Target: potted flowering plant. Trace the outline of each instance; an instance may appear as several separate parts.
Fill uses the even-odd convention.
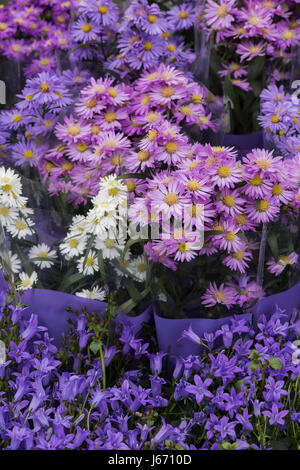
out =
[[[257,117],[259,113],[259,95],[267,83],[285,79],[290,81],[296,69],[294,65],[298,60],[296,49],[299,45],[299,6],[295,0],[284,4],[278,1],[248,2],[236,2],[232,0],[222,0],[217,2],[209,0],[198,2],[195,29],[204,28],[212,43],[211,54],[209,87],[216,94],[220,93],[220,87],[223,87],[224,93],[228,99],[231,118],[231,132],[237,134],[245,134],[258,130]]]

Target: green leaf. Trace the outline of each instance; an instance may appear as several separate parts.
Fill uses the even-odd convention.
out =
[[[96,355],[99,351],[101,347],[102,343],[101,341],[93,341],[89,346],[90,350]]]
[[[275,234],[273,233],[271,234],[269,234],[267,240],[273,256],[274,256],[275,259],[277,259],[279,255],[279,250],[277,238]]]
[[[268,361],[270,365],[273,369],[280,369],[284,366],[283,365],[280,359],[276,358],[272,358],[268,359]]]
[[[68,272],[64,277],[61,283],[58,288],[58,290],[64,292],[73,284],[80,281],[84,276],[80,273],[75,273],[72,275],[68,275]]]
[[[249,363],[249,367],[252,372],[255,373],[259,366],[259,362],[257,361],[252,361]]]

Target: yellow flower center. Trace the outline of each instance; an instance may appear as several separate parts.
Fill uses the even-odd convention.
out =
[[[144,48],[147,52],[148,51],[152,50],[153,46],[151,42],[145,42],[144,44]]]
[[[262,178],[258,175],[255,176],[255,177],[249,180],[249,183],[253,186],[261,186],[263,182]]]
[[[159,119],[160,115],[158,112],[154,112],[153,110],[153,112],[149,112],[146,116],[146,118],[147,122],[152,123],[156,122]]]
[[[84,152],[88,149],[88,145],[82,142],[79,142],[76,146],[76,150],[80,152]]]
[[[88,23],[82,26],[82,31],[85,33],[89,33],[92,29],[91,25]]]
[[[233,196],[229,195],[225,195],[223,199],[223,203],[228,207],[234,207],[235,203],[235,198]]]
[[[247,221],[247,220],[246,216],[242,215],[238,215],[240,216],[236,216],[235,220],[236,222],[239,226],[243,226],[246,225]]]
[[[0,215],[7,216],[9,213],[9,209],[6,207],[1,207],[0,210]]]
[[[70,162],[65,162],[61,167],[63,171],[69,171],[73,169],[73,164]]]
[[[258,202],[257,200],[256,206],[258,211],[261,212],[265,212],[269,209],[270,205],[269,201],[265,200],[259,200]]]
[[[104,243],[107,249],[108,248],[112,248],[116,245],[115,244],[114,240],[110,239],[109,239],[104,242]]]
[[[185,242],[180,242],[178,246],[178,250],[183,253],[187,252],[188,248],[187,243]]]
[[[215,293],[213,295],[214,299],[218,302],[222,302],[222,304],[225,300],[225,295],[220,291],[215,291]]]
[[[0,31],[5,31],[7,29],[7,25],[5,23],[1,22],[0,25]]]
[[[248,22],[253,26],[257,26],[258,25],[261,23],[261,18],[257,15],[251,15],[249,18]]]
[[[244,250],[238,250],[238,251],[234,253],[233,257],[238,260],[243,260],[245,254]]]
[[[46,251],[42,251],[39,253],[39,257],[42,258],[48,258],[48,253]]]
[[[148,14],[148,19],[149,23],[153,24],[157,22],[157,18],[156,15],[150,14],[149,16]]]
[[[269,160],[262,158],[257,160],[256,159],[255,165],[256,163],[256,166],[264,170],[268,170],[271,166],[271,162]]]
[[[28,150],[24,152],[24,157],[29,159],[33,158],[34,154],[33,151]]]
[[[131,180],[129,181],[127,181],[126,184],[129,194],[130,193],[134,192],[136,188],[136,182]]]
[[[52,125],[53,123],[53,122],[49,120],[45,120],[47,121],[44,121],[44,126],[47,127]]]
[[[283,192],[283,190],[282,185],[281,187],[278,183],[277,185],[274,185],[272,189],[272,191],[273,195],[278,196],[282,194]]]
[[[291,261],[289,257],[284,255],[282,255],[281,257],[280,255],[279,262],[282,262],[286,264],[290,264]]]
[[[191,191],[196,191],[200,189],[200,185],[198,181],[194,180],[192,180],[187,183],[187,188]]]
[[[19,230],[23,230],[26,226],[24,222],[22,221],[18,221],[16,224],[16,228]]]
[[[260,52],[260,47],[256,46],[252,46],[249,50],[250,54],[255,54]]]
[[[86,265],[89,266],[93,266],[95,260],[93,259],[95,258],[89,257],[86,259]]]
[[[286,31],[282,33],[282,39],[284,40],[288,40],[286,41],[293,39],[295,37],[295,33],[293,31],[289,30]]]
[[[186,19],[188,17],[188,13],[185,11],[181,11],[178,16],[180,20],[181,19]]]
[[[116,155],[112,157],[110,161],[113,166],[117,166],[121,165],[121,164],[123,160],[123,159],[120,155]]]
[[[114,139],[110,138],[105,142],[105,146],[109,149],[113,149],[117,147],[117,143]]]
[[[77,247],[79,243],[77,239],[73,239],[69,241],[69,244],[70,248],[75,248]]]
[[[274,115],[270,117],[272,118],[270,119],[272,123],[278,123],[280,120],[278,115]]]
[[[148,140],[150,141],[154,141],[157,136],[158,136],[158,132],[155,130],[151,130],[150,132],[149,130],[148,136]]]
[[[137,266],[138,271],[142,273],[146,271],[146,264],[144,263],[139,263]]]
[[[225,235],[225,239],[228,241],[234,241],[236,237],[235,233],[233,232],[229,232],[229,233]]]
[[[9,184],[6,184],[2,186],[2,190],[6,192],[10,192],[12,188],[13,187]]]
[[[41,59],[40,62],[41,65],[44,66],[48,66],[49,64],[49,59]]]
[[[116,98],[118,94],[117,90],[114,88],[109,88],[108,91],[109,96],[113,98]]]
[[[221,178],[225,178],[230,176],[231,174],[231,169],[227,166],[223,165],[218,168],[218,174]]]
[[[98,12],[103,15],[107,14],[108,13],[108,9],[107,6],[103,6],[105,5],[101,6],[98,8]]]
[[[99,126],[95,125],[93,125],[91,129],[93,135],[98,135],[100,131],[100,130]]]
[[[12,122],[18,122],[22,121],[22,115],[18,115],[20,114],[13,116],[12,120],[14,121]]]
[[[139,153],[138,151],[138,160],[143,162],[144,161],[148,161],[150,157],[150,153],[144,151],[140,151]]]
[[[172,44],[167,44],[166,49],[169,53],[170,52],[174,53],[176,49],[174,45]]]
[[[106,113],[105,117],[105,121],[109,123],[110,123],[116,120],[116,116],[117,117],[115,113],[111,112],[112,113]]]
[[[185,105],[183,106],[181,106],[180,111],[182,114],[187,115],[192,115],[193,113],[192,109],[189,106]]]
[[[178,201],[178,196],[174,193],[168,193],[164,198],[165,203],[170,206],[171,206],[175,205]]]
[[[164,97],[169,97],[173,96],[175,92],[173,87],[164,87],[161,91],[161,96]]]
[[[68,134],[74,137],[80,134],[80,127],[78,125],[74,124],[73,124],[69,126],[68,126],[67,130]]]
[[[177,149],[178,151],[178,146],[176,142],[172,141],[170,141],[165,145],[165,149],[167,153],[172,154],[176,153]]]
[[[228,14],[228,9],[226,5],[222,5],[218,7],[217,12],[217,16],[220,18],[225,18]]]

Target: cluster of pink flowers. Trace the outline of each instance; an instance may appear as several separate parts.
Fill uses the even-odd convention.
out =
[[[223,63],[223,70],[219,72],[221,77],[230,76],[232,84],[246,91],[250,90],[251,86],[248,80],[248,66],[257,56],[267,58],[271,74],[274,80],[282,79],[280,67],[274,66],[274,61],[288,63],[291,59],[291,53],[294,46],[299,46],[300,38],[300,20],[296,7],[297,1],[281,2],[277,0],[248,0],[244,1],[232,0],[207,0],[203,8],[203,1],[198,8],[197,21],[198,27],[205,27],[208,33],[214,37]],[[227,53],[223,54],[225,41]]]
[[[64,1],[56,0],[17,0],[13,2],[10,2],[7,6],[1,5],[0,14],[0,49],[2,54],[10,59],[13,59],[19,62],[23,62],[30,57],[26,70],[26,75],[32,75],[44,71],[48,71],[54,69],[57,65],[57,60],[52,50],[67,52],[70,46],[69,25],[72,19],[72,15],[78,4],[78,0],[68,0]]]
[[[188,137],[180,130],[179,125],[186,125],[188,129],[194,126],[199,130],[214,128],[214,119],[208,108],[207,101],[207,89],[188,80],[182,73],[172,67],[161,65],[144,74],[130,86],[116,83],[109,77],[96,80],[92,78],[89,85],[82,89],[73,114],[64,117],[64,122],[56,124],[54,132],[59,141],[39,162],[40,170],[44,178],[48,183],[51,194],[56,194],[62,191],[68,194],[68,198],[76,204],[86,201],[97,193],[99,177],[112,173],[120,174],[124,171],[130,173],[139,171],[151,173],[165,164],[171,167],[184,158],[189,152]],[[128,182],[129,189],[136,186]],[[138,189],[142,183],[137,183]]]

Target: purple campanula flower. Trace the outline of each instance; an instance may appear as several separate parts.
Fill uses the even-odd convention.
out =
[[[272,406],[272,411],[267,410],[262,412],[264,415],[269,417],[269,421],[271,425],[285,425],[285,421],[282,419],[290,412],[287,410],[279,411],[278,406],[276,403],[273,403]]]
[[[196,401],[198,404],[202,401],[204,397],[212,398],[213,394],[208,390],[207,389],[211,384],[212,383],[212,379],[206,379],[203,381],[200,376],[196,374],[194,377],[194,381],[195,385],[190,385],[186,386],[185,390],[190,393],[190,394],[195,395]]]

